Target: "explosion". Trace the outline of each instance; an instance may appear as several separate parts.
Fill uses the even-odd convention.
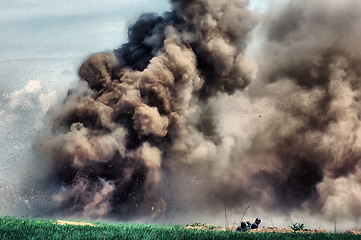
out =
[[[361,59],[358,50],[361,33],[358,27],[360,2],[349,0],[344,3],[329,0],[327,9],[323,0],[304,3],[291,1],[270,10],[258,19],[247,7],[248,2],[239,0],[171,0],[172,10],[162,15],[144,14],[129,29],[128,42],[113,52],[92,54],[79,68],[80,81],[78,86],[71,90],[62,104],[52,107],[47,114],[48,126],[34,146],[50,169],[46,179],[50,187],[56,189],[53,198],[56,204],[54,211],[66,215],[80,215],[93,218],[106,217],[121,219],[134,219],[146,216],[158,218],[180,209],[189,211],[220,210],[224,206],[237,209],[247,204],[256,204],[266,212],[286,213],[295,210],[312,211],[332,219],[336,217],[359,217],[361,209],[361,173],[359,161],[361,155],[360,100]],[[258,35],[262,44],[253,61],[246,53],[248,44],[252,42],[251,34],[259,20]]]

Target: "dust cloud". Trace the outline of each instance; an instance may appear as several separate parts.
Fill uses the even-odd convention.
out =
[[[49,167],[44,180],[53,193],[54,213],[93,218],[137,219],[141,218],[166,219],[173,216],[214,215],[224,211],[224,207],[237,212],[249,205],[267,214],[284,215],[300,211],[330,220],[344,218],[358,219],[361,213],[361,177],[360,162],[361,152],[360,103],[361,99],[360,16],[361,3],[355,0],[339,1],[285,1],[275,6],[271,6],[262,14],[252,13],[248,8],[248,2],[239,0],[171,0],[172,10],[162,15],[144,14],[129,29],[129,41],[113,52],[92,54],[79,68],[80,83],[70,90],[64,102],[51,108],[46,117],[46,127],[34,146],[43,163]],[[248,47],[257,39],[259,47],[251,54],[247,54]]]

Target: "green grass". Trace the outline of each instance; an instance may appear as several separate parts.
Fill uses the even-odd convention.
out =
[[[356,236],[344,234],[304,234],[290,233],[286,234],[272,233],[242,233],[236,232],[186,229],[182,226],[177,225],[173,226],[138,224],[111,224],[101,223],[95,227],[88,226],[58,225],[54,224],[55,221],[31,219],[19,219],[8,217],[2,217],[0,220],[0,240],[11,239],[19,240],[24,239],[100,239],[162,239],[166,240],[175,239],[196,239],[200,240],[207,239],[252,239],[250,240],[264,239],[336,239],[344,240],[349,239],[360,239],[360,236]]]

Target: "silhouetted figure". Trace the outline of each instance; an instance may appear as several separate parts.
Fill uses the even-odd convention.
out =
[[[254,223],[251,225],[251,229],[257,229],[258,228],[260,223],[261,223],[261,219],[260,218],[256,218]]]
[[[236,231],[245,232],[249,230],[251,225],[252,224],[248,221],[249,222],[244,222],[242,221],[240,226],[237,227]]]

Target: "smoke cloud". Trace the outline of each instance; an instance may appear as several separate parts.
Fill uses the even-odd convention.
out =
[[[359,136],[360,126],[359,95],[360,59],[358,50],[360,33],[358,19],[360,3],[355,1],[337,2],[314,1],[305,3],[290,2],[277,9],[272,9],[264,20],[261,28],[264,34],[265,42],[262,49],[262,58],[258,62],[262,71],[252,92],[260,97],[269,99],[275,107],[276,112],[267,126],[272,135],[265,139],[274,146],[268,146],[275,159],[272,172],[268,169],[257,174],[257,178],[273,185],[270,198],[287,209],[303,208],[312,212],[319,212],[330,219],[349,217],[358,219],[359,213],[353,209],[360,207],[359,194],[355,187],[359,185],[359,161],[360,153]],[[264,146],[253,144],[257,149]],[[266,86],[263,91],[259,91],[261,86]]]
[[[295,210],[319,214],[330,219],[346,217],[359,219],[361,206],[361,171],[359,165],[361,155],[360,100],[361,61],[359,50],[361,31],[359,27],[360,3],[354,0],[340,1],[285,2],[276,7],[270,7],[264,15],[256,16],[247,9],[248,1],[232,0],[171,0],[172,10],[162,15],[144,14],[129,29],[129,41],[113,52],[92,54],[79,68],[80,81],[78,86],[71,90],[62,104],[52,107],[47,114],[47,127],[34,145],[49,170],[45,181],[53,193],[54,213],[95,218],[106,217],[121,219],[164,218],[173,214],[184,215],[203,212],[213,214],[222,211],[225,207],[237,210],[249,205],[269,213],[288,214]],[[257,37],[261,44],[252,59],[247,54],[247,46]],[[250,35],[260,21],[253,37]]]

